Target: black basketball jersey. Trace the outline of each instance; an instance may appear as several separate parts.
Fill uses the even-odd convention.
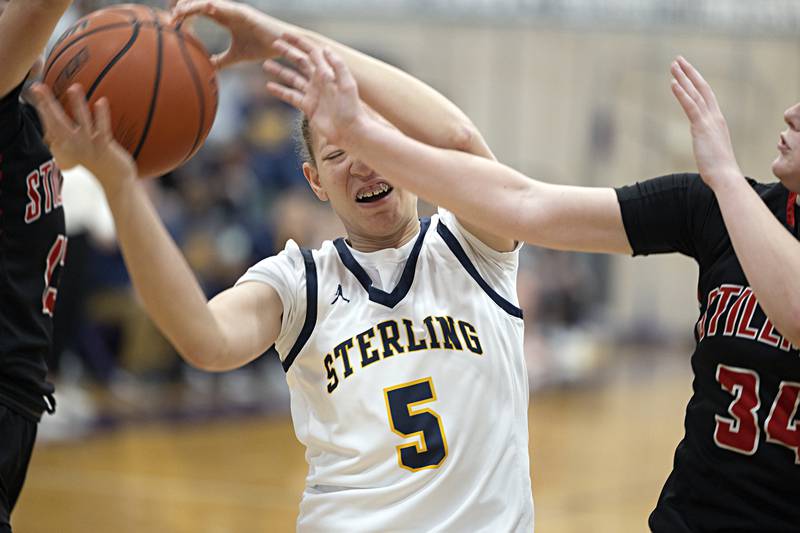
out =
[[[684,437],[676,451],[673,468],[648,523],[655,533],[714,531],[759,533],[800,531],[800,426],[796,417],[800,392],[800,360],[797,348],[781,335],[765,315],[737,259],[714,194],[697,174],[679,174],[656,178],[617,190],[624,224],[634,255],[679,252],[695,259],[699,266],[698,294],[700,311],[694,333],[697,344],[691,360],[694,373],[693,393],[686,410]],[[766,185],[747,180],[771,211],[797,238],[798,232],[795,214],[796,196],[779,183]]]
[[[38,420],[44,410],[52,406],[53,386],[46,381],[47,366],[45,360],[51,345],[53,309],[55,305],[58,283],[66,252],[67,243],[61,197],[62,176],[42,138],[42,128],[34,108],[20,100],[22,84],[0,100],[0,402],[24,415]]]

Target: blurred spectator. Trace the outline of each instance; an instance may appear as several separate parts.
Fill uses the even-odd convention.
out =
[[[604,361],[604,345],[609,341],[597,332],[603,330],[598,321],[598,311],[602,302],[598,299],[595,287],[606,282],[591,269],[591,256],[563,252],[528,246],[521,255],[518,285],[518,296],[525,313],[524,317],[526,330],[525,347],[530,386],[534,389],[557,385],[567,385],[585,381],[596,377],[598,368]]]

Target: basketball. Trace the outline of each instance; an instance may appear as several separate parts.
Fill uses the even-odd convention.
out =
[[[96,11],[80,19],[59,38],[45,62],[43,80],[52,90],[65,109],[69,109],[66,91],[74,83],[82,84],[90,107],[103,96],[109,99],[114,137],[135,159],[140,177],[155,177],[169,172],[193,156],[202,145],[212,125],[217,109],[217,84],[215,70],[203,45],[198,39],[180,27],[170,24],[167,12],[141,5],[121,4]]]

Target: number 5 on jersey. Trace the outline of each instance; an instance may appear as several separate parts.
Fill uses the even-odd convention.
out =
[[[384,394],[391,428],[393,432],[405,438],[416,438],[419,442],[397,446],[399,467],[413,471],[440,467],[447,455],[447,444],[441,419],[437,413],[430,409],[412,410],[419,405],[435,401],[436,395],[431,377],[386,388]]]

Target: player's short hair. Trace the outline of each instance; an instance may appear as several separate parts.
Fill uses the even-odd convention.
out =
[[[309,121],[306,115],[301,113],[298,118],[295,130],[295,140],[298,153],[302,161],[316,167],[315,154],[314,156],[312,137]]]

